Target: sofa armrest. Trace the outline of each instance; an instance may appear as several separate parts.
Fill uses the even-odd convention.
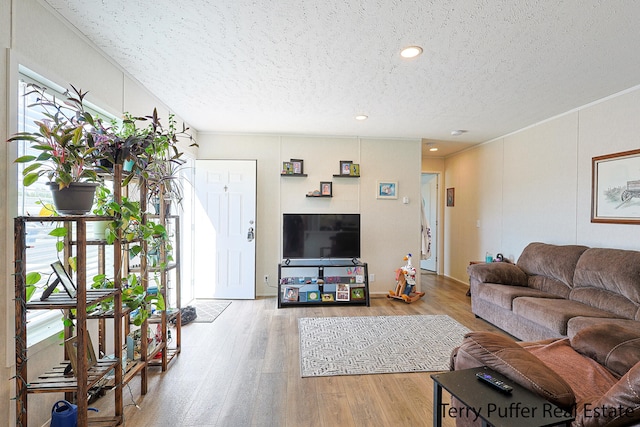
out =
[[[572,347],[578,352],[594,360],[619,376],[623,375],[638,363],[640,359],[640,331],[615,325],[604,324],[587,327],[581,330],[570,339]]]
[[[586,400],[578,403],[576,413],[576,419],[573,425],[585,427],[611,427],[637,425],[640,421],[640,362],[638,362],[603,396],[597,396],[591,401]]]
[[[521,269],[517,265],[505,262],[494,262],[488,263],[472,264],[467,267],[467,271],[470,277],[471,282],[480,283],[492,283],[519,286],[528,286],[528,275]]]
[[[575,404],[575,397],[573,391],[563,378],[546,365],[537,357],[521,346],[515,341],[502,335],[491,332],[471,332],[466,335],[461,345],[452,352],[451,361],[451,370],[458,370],[484,366],[488,367],[505,376],[522,386],[562,408],[569,409]]]

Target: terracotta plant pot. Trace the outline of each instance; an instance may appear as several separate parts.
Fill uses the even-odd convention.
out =
[[[93,204],[96,189],[99,184],[91,182],[76,182],[60,190],[57,183],[47,183],[52,192],[53,202],[58,213],[68,215],[82,215],[90,212]]]

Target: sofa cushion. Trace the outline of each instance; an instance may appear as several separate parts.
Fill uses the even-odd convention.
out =
[[[571,299],[583,301],[591,299],[590,305],[615,313],[622,317],[640,320],[639,314],[640,300],[640,252],[629,250],[598,248],[592,248],[584,252],[577,264],[574,277],[574,290],[571,295]],[[585,288],[591,289],[591,293],[584,295]]]
[[[578,316],[568,320],[567,335],[570,339],[583,329],[593,326],[601,325],[609,327],[621,327],[636,330],[640,328],[640,324],[637,320],[619,319],[614,318],[608,319]]]
[[[575,288],[571,291],[568,299],[580,302],[593,307],[610,312],[621,318],[630,319],[635,319],[638,309],[637,305],[622,295],[611,291],[592,287],[581,287]],[[640,287],[640,283],[637,285]]]
[[[567,382],[573,391],[577,402],[584,401],[594,395],[601,396],[608,392],[610,388],[618,382],[619,378],[610,371],[592,359],[580,354],[571,347],[569,338],[525,344],[527,343],[522,343],[526,350],[533,354]]]
[[[615,318],[614,314],[588,306],[579,302],[561,299],[557,299],[526,297],[518,297],[513,302],[513,312],[520,316],[537,323],[550,330],[555,331],[562,336],[567,336],[567,324],[570,318],[578,316],[610,318]]]
[[[510,379],[562,408],[568,408],[576,402],[572,389],[562,378],[543,363],[538,358],[511,339],[499,334],[491,332],[471,332],[466,335],[461,345],[453,353],[452,367],[459,370],[473,367],[486,366],[506,376]]]
[[[565,245],[561,246],[548,244],[537,242],[532,242],[523,251],[516,264],[528,275],[533,277],[529,279],[529,286],[565,297],[573,286],[573,278],[576,265],[580,257],[588,248],[587,246],[573,245]]]
[[[580,401],[577,406],[576,419],[573,425],[588,427],[612,427],[637,425],[640,420],[640,363],[635,365],[615,384],[604,394],[595,394]],[[604,415],[596,416],[596,409],[598,414]]]
[[[509,310],[512,310],[512,303],[515,298],[523,296],[545,298],[560,298],[556,296],[539,290],[521,286],[512,286],[490,283],[482,283],[484,284],[472,287],[472,294],[475,300],[482,299]]]
[[[595,360],[599,363],[620,376],[624,375],[630,369],[640,361],[640,330],[621,327],[604,324],[593,326],[583,329],[574,336],[571,340],[571,344],[574,349],[580,353]]]

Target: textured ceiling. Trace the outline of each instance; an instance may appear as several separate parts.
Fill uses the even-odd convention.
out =
[[[628,88],[640,84],[640,0],[538,0],[451,0],[220,0],[44,0],[198,131],[412,138],[452,142],[451,149],[489,140]],[[412,61],[400,58],[399,50],[406,45],[422,45],[425,53]],[[464,135],[451,137],[452,129],[468,130]],[[369,119],[362,122],[354,120],[356,114],[367,114]]]

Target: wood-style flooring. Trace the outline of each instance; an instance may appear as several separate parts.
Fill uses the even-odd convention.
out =
[[[298,317],[447,314],[472,330],[500,331],[470,312],[470,298],[465,295],[469,287],[441,276],[422,274],[422,288],[427,293],[422,300],[409,304],[385,298],[372,298],[371,307],[301,307],[277,309],[275,297],[252,300],[236,300],[212,323],[191,323],[182,328],[182,352],[164,373],[158,368],[150,368],[148,392],[144,397],[139,394],[140,380],[136,378],[124,389],[125,413],[125,427],[219,426],[224,427],[259,426],[295,427],[308,426],[432,426],[432,381],[428,373],[389,374],[306,378],[300,378],[297,321]],[[92,404],[112,413],[107,406],[114,401],[109,395]],[[443,426],[454,427],[455,421],[445,417]],[[444,401],[448,402],[448,394],[444,392]]]

